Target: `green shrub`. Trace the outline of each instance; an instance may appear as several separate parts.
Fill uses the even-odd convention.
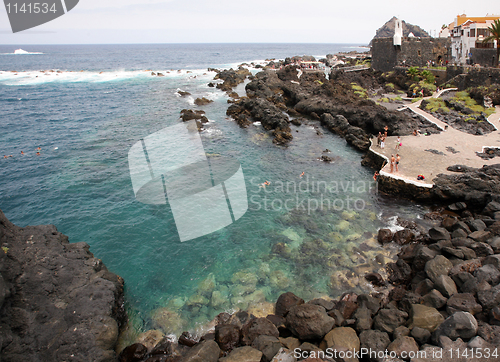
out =
[[[368,98],[368,91],[362,87],[358,85],[359,84],[353,82],[352,84],[351,82],[351,87],[354,91],[354,95],[355,94],[362,98]]]
[[[449,113],[450,109],[448,108],[443,100],[439,98],[431,98],[427,100],[425,100],[425,110],[431,112],[445,113]]]
[[[433,74],[429,71],[427,70],[423,70],[420,74],[424,81],[429,84],[434,84],[435,80],[435,78]]]
[[[452,100],[463,105],[472,110],[474,115],[478,116],[482,113],[485,113],[487,118],[488,117],[495,112],[495,109],[493,108],[488,109],[477,103],[474,99],[470,97],[470,94],[466,91],[461,91],[456,93]]]

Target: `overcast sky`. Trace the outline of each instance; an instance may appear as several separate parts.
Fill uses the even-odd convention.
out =
[[[303,0],[255,0],[251,1],[223,0],[212,1],[204,0],[80,0],[79,4],[65,15],[41,26],[12,35],[5,7],[0,5],[0,44],[88,44],[111,43],[219,43],[227,42],[312,43],[354,43],[367,44],[375,34],[376,30],[394,15],[429,32],[439,31],[441,25],[451,23],[459,12],[474,16],[483,16],[487,14],[500,14],[500,1],[467,1],[463,0],[447,1],[423,0],[419,1],[373,0],[342,1],[322,0],[315,1]]]

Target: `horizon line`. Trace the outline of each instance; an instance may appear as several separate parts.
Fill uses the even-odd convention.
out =
[[[310,42],[306,43],[302,42],[169,42],[153,42],[151,43],[50,43],[44,44],[24,43],[20,43],[4,44],[0,43],[0,46],[27,45],[41,46],[46,45],[177,45],[190,44],[194,45],[219,44],[256,44],[254,45],[263,44],[289,44],[312,45],[318,45],[322,44],[327,45],[356,45],[362,47],[369,47],[369,43],[338,43],[334,42],[330,43],[324,42]]]

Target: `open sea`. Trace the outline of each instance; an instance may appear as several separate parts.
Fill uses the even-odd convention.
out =
[[[418,222],[428,210],[424,206],[378,194],[372,178],[374,171],[361,166],[361,154],[314,122],[292,129],[295,138],[287,148],[274,146],[271,135],[257,123],[244,130],[226,116],[228,95],[208,85],[216,75],[207,68],[233,68],[243,63],[263,64],[265,59],[302,55],[319,56],[361,49],[355,44],[174,44],[168,45],[42,45],[19,46],[25,51],[15,55],[16,46],[0,46],[0,208],[12,222],[20,226],[44,224],[53,224],[73,242],[87,242],[95,256],[103,260],[108,269],[125,279],[126,305],[131,317],[131,335],[152,328],[179,335],[184,329],[200,333],[219,312],[248,308],[255,313],[271,313],[272,304],[282,292],[291,291],[305,299],[321,296],[337,297],[349,290],[361,292],[371,290],[362,277],[368,271],[382,271],[383,263],[393,258],[396,250],[380,247],[375,240],[379,227],[395,227],[395,215]],[[206,154],[231,156],[241,163],[248,196],[248,212],[230,226],[196,239],[181,242],[169,206],[143,204],[135,199],[127,158],[130,148],[148,135],[181,122],[179,115],[182,109],[204,110],[209,121],[200,135]],[[213,103],[199,107],[193,103],[197,97],[209,98]],[[333,163],[318,161],[327,148]],[[241,96],[245,93],[243,83],[236,90]],[[258,186],[267,180],[271,183],[265,189]],[[151,71],[163,73],[164,77],[152,76]],[[204,220],[192,220],[193,228]],[[192,94],[182,97],[179,90]]]

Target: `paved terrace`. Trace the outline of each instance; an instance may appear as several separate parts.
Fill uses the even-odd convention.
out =
[[[384,157],[388,162],[392,154],[400,153],[401,159],[398,172],[390,173],[389,161],[382,169],[379,174],[398,179],[423,187],[433,187],[432,179],[441,173],[453,174],[446,170],[448,166],[459,164],[477,168],[491,164],[500,163],[500,159],[496,158],[485,160],[476,155],[476,152],[482,152],[484,147],[500,147],[500,134],[498,130],[482,136],[473,135],[454,129],[426,112],[418,108],[422,100],[406,106],[414,112],[421,115],[444,130],[440,134],[413,136],[413,135],[401,137],[402,145],[398,152],[395,148],[398,136],[387,137],[384,150],[378,147],[376,137],[373,137],[370,150]],[[500,109],[498,105],[494,114],[487,120],[500,130]],[[417,181],[418,174],[426,176],[424,181]],[[435,150],[444,154],[435,154],[424,150]],[[443,91],[436,93],[431,97],[439,97]]]

